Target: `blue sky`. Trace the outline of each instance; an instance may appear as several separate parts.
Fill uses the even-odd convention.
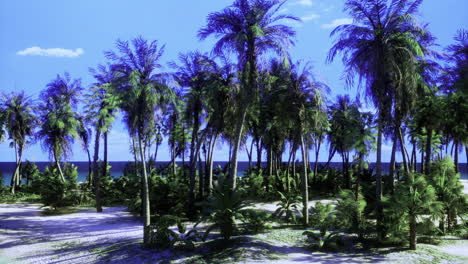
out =
[[[128,40],[140,35],[147,39],[157,40],[166,47],[162,62],[168,71],[167,62],[176,60],[179,53],[195,50],[210,51],[214,40],[199,41],[196,36],[197,31],[205,24],[207,15],[211,12],[218,11],[233,2],[226,0],[175,0],[171,1],[155,0],[151,1],[105,0],[94,1],[90,0],[71,1],[53,0],[22,0],[20,1],[0,1],[0,92],[23,91],[35,99],[48,82],[58,74],[68,71],[73,78],[81,78],[84,86],[88,86],[93,80],[88,72],[88,68],[104,62],[103,51],[113,49],[116,39]],[[330,65],[325,63],[326,54],[332,43],[329,34],[336,25],[350,22],[348,15],[343,10],[343,0],[289,0],[283,7],[281,12],[292,14],[301,18],[304,22],[291,24],[297,30],[296,46],[290,51],[294,59],[310,60],[314,66],[314,72],[318,79],[330,85],[332,92],[328,97],[332,100],[338,94],[349,93],[352,97],[356,96],[356,88],[344,89],[344,82],[340,79],[343,67],[339,59]],[[468,28],[468,1],[452,0],[425,0],[421,6],[418,16],[421,23],[429,23],[429,29],[437,37],[438,50],[452,43],[452,39],[457,29]],[[131,160],[127,133],[120,120],[117,120],[109,138],[109,159],[122,161]],[[48,154],[43,152],[39,143],[27,147],[25,159],[40,161],[48,160]],[[0,161],[14,161],[14,151],[5,142],[0,145]],[[73,160],[86,160],[86,155],[75,142]],[[216,154],[217,160],[228,160],[226,147],[219,146]],[[158,155],[158,160],[170,160],[165,141]],[[246,154],[242,154],[239,160],[247,160]],[[389,152],[390,147],[388,142],[383,148]],[[389,154],[384,153],[384,160],[389,160]],[[320,159],[326,159],[325,151]]]

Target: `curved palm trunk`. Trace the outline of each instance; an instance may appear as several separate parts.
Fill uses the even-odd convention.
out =
[[[208,178],[209,194],[211,194],[213,189],[213,155],[217,140],[218,140],[219,135],[217,132],[216,134],[210,147],[211,147],[209,155],[209,163],[208,174]]]
[[[400,127],[398,130],[399,139],[400,143],[401,150],[402,152],[403,164],[405,172],[408,176],[410,169],[409,170],[408,160],[410,159],[406,148],[404,139],[403,134]]]
[[[303,163],[302,185],[302,189],[303,213],[303,223],[306,227],[307,226],[309,222],[308,207],[308,193],[307,172],[307,166],[306,149],[303,136],[301,133],[300,137],[301,143],[301,148]]]
[[[59,173],[61,177],[62,182],[65,182],[65,180],[63,172],[61,168],[59,160],[57,154],[57,153],[54,149],[53,153],[56,165],[59,171]]]
[[[102,212],[101,198],[100,191],[100,181],[98,161],[99,157],[100,134],[100,133],[99,129],[96,129],[95,141],[94,152],[94,157],[93,168],[94,174],[93,172],[94,189],[95,195],[96,211],[98,212]]]
[[[144,225],[144,245],[148,245],[150,243],[149,238],[149,227],[151,223],[150,214],[149,188],[148,187],[148,178],[146,168],[145,153],[144,148],[142,142],[142,137],[140,133],[138,135],[138,141],[140,149],[140,156],[142,163],[142,172],[141,176],[142,182],[142,198],[141,196],[142,202],[143,211]]]
[[[22,159],[22,157],[24,146],[19,146],[18,149],[16,156],[17,158],[15,171],[13,175],[12,174],[11,184],[11,188],[10,190],[12,194],[15,194],[16,186],[19,186],[21,182],[21,177],[20,170]],[[16,149],[16,143],[15,145],[15,151]]]
[[[237,123],[236,128],[236,136],[234,148],[232,153],[231,162],[231,172],[229,176],[229,181],[231,189],[234,190],[236,187],[237,170],[238,164],[237,165],[238,159],[238,152],[239,152],[242,135],[244,123],[246,116],[247,111],[245,106],[242,110],[241,115]]]
[[[92,167],[92,163],[93,165],[89,149],[87,147],[86,152],[87,150],[88,162],[88,175],[87,179],[88,181],[87,185],[90,186],[92,181],[92,170],[93,172]]]

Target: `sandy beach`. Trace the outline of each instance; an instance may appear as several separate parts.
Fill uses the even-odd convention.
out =
[[[192,263],[198,252],[175,252],[171,250],[149,250],[141,248],[142,236],[142,225],[139,219],[133,216],[123,207],[116,207],[104,208],[104,213],[97,213],[92,209],[83,209],[73,214],[54,216],[40,216],[40,206],[35,204],[0,204],[0,263],[104,263],[165,263],[169,260],[175,263]],[[420,245],[417,252],[397,251],[366,253],[346,252],[336,253],[312,252],[302,247],[297,245],[297,240],[302,240],[301,231],[290,229],[269,232],[253,236],[244,236],[245,244],[240,246],[242,258],[228,263],[330,263],[395,263],[418,263],[422,259],[427,260],[431,259],[427,252],[437,252],[434,258],[444,260],[444,263],[467,263],[468,259],[463,257],[468,250],[468,240],[455,240],[444,246]],[[284,241],[283,237],[289,235],[297,235],[296,242]],[[273,210],[272,204],[268,204],[266,210]],[[265,255],[257,254],[261,250],[266,251]],[[255,208],[263,208],[263,204],[257,204]],[[207,263],[204,259],[200,258],[201,263]]]

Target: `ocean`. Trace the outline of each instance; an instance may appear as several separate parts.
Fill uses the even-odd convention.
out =
[[[6,185],[10,184],[11,177],[14,172],[15,166],[15,162],[0,162],[0,173],[3,177],[0,178],[0,180],[3,179],[3,184]],[[86,180],[88,173],[88,162],[79,162],[73,161],[69,162],[77,166],[78,172],[78,181],[82,182]],[[116,162],[111,161],[109,163],[111,167],[111,177],[116,178],[122,176],[124,167],[128,163],[120,161]],[[462,179],[468,180],[468,169],[466,163],[460,163],[459,166],[460,170],[461,178]],[[244,172],[248,167],[248,162],[239,162],[238,167],[238,176],[242,176]],[[41,171],[47,166],[52,163],[48,162],[36,162],[37,167]],[[383,163],[382,166],[383,172],[384,174],[389,171],[389,163]],[[218,166],[224,167],[228,162],[214,162],[214,169]],[[341,168],[341,162],[331,162],[331,166],[337,168]],[[158,167],[167,165],[167,162],[157,162]],[[319,164],[325,164],[325,162],[319,162]],[[178,162],[179,166],[182,162]],[[254,161],[254,166],[256,163]],[[371,163],[371,168],[373,165]],[[264,162],[264,166],[266,165]]]

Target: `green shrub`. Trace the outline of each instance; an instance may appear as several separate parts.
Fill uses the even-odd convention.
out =
[[[360,239],[364,238],[364,234],[366,233],[368,226],[367,222],[364,215],[364,208],[366,207],[366,203],[362,195],[359,193],[357,201],[354,193],[349,190],[345,190],[340,193],[340,199],[338,199],[336,209],[337,220],[336,222],[338,227],[344,229],[349,232],[358,234]]]
[[[447,157],[432,164],[431,163],[430,172],[428,176],[428,182],[435,190],[437,196],[437,200],[443,204],[443,213],[439,219],[441,232],[445,233],[446,225],[450,232],[456,224],[457,218],[467,212],[468,205],[465,197],[463,193],[463,186],[459,179],[461,174],[455,172],[455,166],[450,157]]]
[[[280,196],[280,201],[277,205],[278,207],[273,214],[273,216],[280,217],[280,218],[284,216],[285,221],[288,222],[293,223],[297,223],[297,217],[296,215],[302,216],[302,214],[299,208],[299,204],[300,204],[302,200],[301,196],[290,193],[283,194],[282,192],[277,192]]]
[[[205,212],[206,216],[202,220],[213,223],[207,228],[204,237],[205,240],[210,232],[215,229],[219,229],[222,237],[227,241],[232,236],[237,229],[236,219],[242,219],[242,212],[247,205],[237,190],[232,190],[224,179],[220,178],[213,192],[212,196],[208,198],[208,202],[205,204],[207,211]]]
[[[194,228],[187,232],[186,226],[179,217],[170,215],[164,215],[159,217],[155,224],[150,226],[149,229],[151,230],[150,235],[150,241],[149,246],[155,248],[172,248],[178,245],[185,249],[192,250],[195,248],[194,242],[202,238],[197,231],[195,226]],[[170,228],[175,225],[177,226],[177,232]]]
[[[247,232],[256,234],[257,233],[263,232],[266,230],[271,229],[272,225],[267,222],[271,221],[272,215],[266,212],[253,209],[247,209],[242,212],[242,220],[246,226],[246,228]]]
[[[45,206],[49,206],[55,209],[62,207],[77,205],[80,201],[80,195],[78,191],[78,184],[77,182],[78,174],[76,166],[69,164],[64,164],[63,169],[65,180],[65,182],[62,181],[57,167],[53,165],[48,166],[36,181],[34,181],[34,186],[38,191],[41,196],[41,201]]]
[[[440,202],[437,202],[434,188],[426,182],[424,174],[411,173],[403,181],[398,183],[396,187],[395,192],[388,200],[386,203],[387,211],[385,215],[386,219],[386,224],[391,236],[393,232],[401,236],[404,229],[408,230],[407,237],[410,244],[410,249],[416,249],[416,240],[417,232],[416,228],[418,220],[420,220],[422,215],[432,217],[432,218],[440,216],[442,210],[442,206]]]
[[[328,230],[335,226],[335,220],[336,216],[333,212],[333,206],[330,204],[323,204],[320,202],[316,202],[315,206],[310,209],[310,223],[312,227],[318,229],[318,231],[306,231],[302,234],[307,236],[306,243],[310,245],[310,246],[319,250],[334,249],[337,247],[337,242],[340,238],[338,232],[330,231]]]

